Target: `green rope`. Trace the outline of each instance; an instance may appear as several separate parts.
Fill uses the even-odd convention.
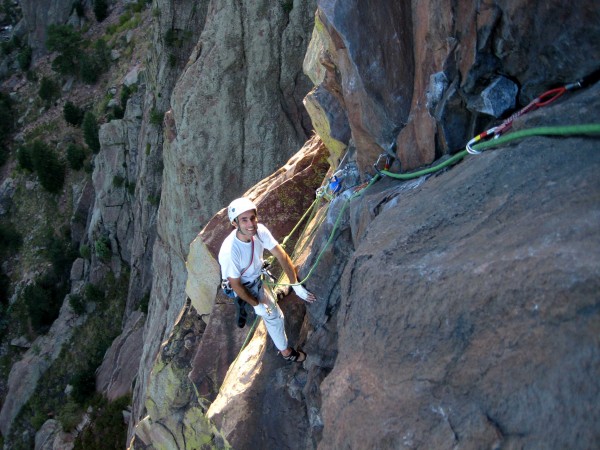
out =
[[[556,136],[579,135],[593,135],[600,134],[600,124],[586,124],[582,125],[576,125],[549,127],[541,127],[516,131],[498,138],[476,144],[471,147],[478,151],[502,145],[515,140],[533,136]],[[439,171],[443,168],[458,162],[468,154],[467,150],[462,150],[447,160],[433,167],[422,170],[416,172],[399,174],[385,170],[381,170],[382,174],[395,179],[407,180],[417,178],[427,174]]]
[[[290,238],[296,231],[300,225],[304,220],[309,213],[310,212],[311,212],[319,200],[319,198],[315,198],[315,199],[294,227],[283,240],[281,244],[281,245],[284,249],[287,243],[287,242]]]
[[[372,186],[380,177],[379,175],[375,175],[365,187],[357,191],[345,200],[335,222],[332,230],[327,241],[319,253],[316,259],[305,278],[295,283],[272,283],[265,281],[264,283],[271,286],[291,286],[300,285],[306,282],[311,276],[318,265],[322,257],[334,238],[342,217],[346,209],[351,201],[363,195],[366,190]]]
[[[502,145],[508,142],[515,140],[533,136],[558,136],[581,135],[593,135],[600,134],[600,124],[584,124],[582,125],[573,125],[549,127],[549,126],[516,131],[495,139],[473,145],[474,150],[482,150],[493,147]]]

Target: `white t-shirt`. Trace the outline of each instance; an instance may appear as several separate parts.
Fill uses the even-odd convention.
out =
[[[259,223],[257,229],[257,235],[253,236],[254,246],[254,256],[252,256],[252,242],[243,242],[236,237],[236,230],[232,231],[223,242],[219,252],[218,258],[223,279],[232,278],[241,278],[242,283],[254,280],[259,277],[263,262],[263,255],[264,249],[272,250],[278,243],[267,228],[263,225]],[[248,268],[242,275],[242,272],[247,266]],[[252,260],[252,265],[248,266]]]

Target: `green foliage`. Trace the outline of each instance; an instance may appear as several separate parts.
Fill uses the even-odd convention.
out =
[[[76,0],[73,5],[73,9],[76,13],[79,18],[83,18],[85,16],[85,12],[83,2],[80,0]]]
[[[105,0],[94,0],[93,3],[93,10],[97,21],[100,22],[104,21],[108,16],[108,2]]]
[[[83,82],[88,84],[92,84],[96,83],[102,73],[106,72],[110,65],[110,51],[105,40],[100,38],[94,45],[94,47],[91,53],[82,53],[80,56],[80,76]]]
[[[70,101],[67,101],[63,108],[63,114],[65,121],[72,125],[76,126],[80,126],[82,123],[84,115],[84,111],[80,108]]]
[[[65,75],[77,75],[79,71],[79,60],[82,53],[81,47],[83,43],[83,39],[80,33],[75,30],[71,25],[50,25],[48,28],[48,37],[46,43],[47,50],[59,52],[59,54],[55,59],[52,64],[53,69],[58,72]]]
[[[44,76],[41,81],[39,89],[38,94],[41,99],[47,103],[49,103],[59,96],[59,86],[50,78]]]
[[[148,195],[147,198],[148,203],[153,206],[158,206],[160,202],[160,196],[158,195]]]
[[[22,290],[19,296],[20,300],[26,305],[27,313],[32,329],[38,334],[42,334],[46,332],[54,321],[58,316],[66,291],[65,286],[58,283],[56,277],[52,274],[47,274],[28,285]]]
[[[75,373],[69,383],[74,387],[71,395],[74,401],[80,405],[82,405],[94,395],[95,391],[95,369],[97,368],[90,365],[86,368]]]
[[[128,100],[134,92],[135,88],[130,86],[124,85],[122,88],[120,95],[120,104],[123,109],[126,109],[127,102]]]
[[[156,108],[152,108],[150,112],[149,122],[154,125],[158,126],[162,124],[164,116],[164,113],[157,110]]]
[[[31,145],[25,144],[18,148],[17,153],[17,160],[18,164],[21,168],[30,172],[34,172],[34,168],[31,149]]]
[[[124,117],[124,113],[125,111],[120,106],[116,106],[112,108],[112,113],[108,115],[109,119],[110,120],[117,119],[121,119]]]
[[[73,401],[69,400],[64,404],[59,413],[57,417],[62,426],[64,431],[69,432],[73,431],[82,419],[83,412],[81,406],[77,403]]]
[[[45,236],[46,246],[45,255],[51,264],[55,274],[59,277],[67,278],[72,264],[78,254],[72,246],[68,235],[62,238],[55,236],[49,229]]]
[[[17,253],[20,248],[22,244],[22,238],[21,234],[17,231],[16,227],[11,223],[0,223],[0,256],[5,257]]]
[[[138,0],[134,3],[127,4],[127,8],[132,11],[136,13],[138,13],[142,11],[146,6],[152,2],[152,0]]]
[[[148,312],[149,303],[150,299],[150,294],[149,292],[145,294],[140,301],[140,303],[139,308],[142,313],[147,314]]]
[[[91,257],[91,251],[89,245],[84,244],[82,245],[81,245],[79,250],[80,254],[81,257],[87,260],[89,260]]]
[[[59,160],[58,156],[48,145],[41,141],[37,140],[32,144],[31,151],[31,156],[34,169],[43,188],[52,193],[58,193],[62,188],[64,184],[65,174],[65,167],[62,161]]]
[[[126,184],[126,188],[128,192],[130,195],[134,195],[135,193],[136,184],[135,182],[131,182]]]
[[[83,168],[85,159],[86,157],[86,153],[85,148],[79,145],[75,144],[70,144],[67,148],[67,160],[72,170],[79,170]]]
[[[83,82],[90,84],[94,84],[98,79],[100,75],[108,69],[110,61],[110,51],[105,41],[101,39],[97,41],[92,49],[89,53],[83,50],[84,41],[80,33],[74,29],[69,25],[50,25],[48,29],[48,38],[46,42],[46,47],[51,51],[55,51],[59,53],[52,63],[53,70],[64,75],[79,75]]]
[[[94,303],[103,304],[105,300],[105,292],[100,288],[92,284],[86,284],[84,291],[84,296],[86,303],[92,302]]]
[[[20,68],[24,72],[28,70],[30,66],[32,58],[32,48],[28,45],[21,49],[21,50],[17,56],[17,61]]]
[[[99,63],[93,56],[84,53],[80,57],[81,68],[80,71],[80,77],[83,82],[89,85],[95,84],[98,80],[103,71],[103,67]]]
[[[76,328],[68,344],[64,345],[58,357],[42,375],[37,383],[36,389],[29,401],[21,410],[20,419],[14,420],[11,434],[12,440],[10,448],[34,448],[33,442],[29,445],[15,445],[15,440],[20,442],[24,430],[29,428],[32,421],[37,417],[56,417],[66,430],[70,429],[80,421],[88,405],[93,406],[92,423],[100,423],[99,429],[94,431],[93,436],[106,432],[98,448],[104,449],[123,448],[125,442],[117,430],[116,413],[113,420],[107,421],[101,418],[109,403],[98,395],[92,395],[81,407],[74,399],[67,396],[64,391],[66,384],[72,384],[76,374],[81,387],[85,387],[85,374],[92,373],[100,365],[107,350],[113,341],[121,332],[123,315],[125,308],[129,278],[126,270],[118,280],[109,273],[102,282],[102,288],[106,290],[106,300],[98,304],[93,314],[88,316],[86,321]],[[120,400],[114,408],[120,412],[129,404],[129,400]],[[94,287],[86,291],[96,291],[98,296],[104,299],[104,291]],[[85,441],[91,444],[77,448],[93,449],[93,441]],[[126,427],[120,415],[118,423],[121,428]],[[119,445],[114,444],[113,440],[120,441]]]
[[[113,186],[117,188],[123,187],[124,183],[125,183],[125,179],[123,176],[119,175],[115,175],[113,178]]]
[[[9,55],[15,48],[15,47],[12,41],[4,41],[0,43],[1,54],[5,55]]]
[[[293,9],[293,0],[282,0],[280,3],[284,12],[287,14],[289,14]]]
[[[95,450],[118,449],[122,448],[126,444],[127,432],[127,426],[123,420],[123,411],[130,405],[131,401],[130,396],[124,396],[112,402],[105,401],[94,410],[92,419],[89,426],[84,429],[78,436],[75,442],[74,450]]]
[[[177,30],[171,28],[166,31],[164,38],[165,45],[168,47],[172,47],[179,46],[180,44],[180,40],[179,42]]]
[[[126,12],[119,17],[119,24],[122,25],[129,21],[132,17],[132,14],[130,10],[126,10]]]
[[[103,261],[109,261],[112,255],[110,239],[104,235],[95,241],[95,253],[98,258]]]
[[[82,126],[84,135],[85,142],[95,155],[100,151],[99,133],[99,129],[95,115],[89,111],[85,113]]]
[[[72,294],[70,295],[69,296],[69,304],[75,314],[80,315],[84,314],[86,311],[86,306],[84,298],[81,295],[77,294]]]
[[[14,114],[12,108],[13,103],[11,99],[8,95],[3,92],[0,92],[0,143],[4,141],[10,134],[13,130],[14,126]]]

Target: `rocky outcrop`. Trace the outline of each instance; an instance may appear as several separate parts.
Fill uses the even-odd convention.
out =
[[[47,52],[45,45],[47,33],[47,29],[50,25],[63,24],[71,18],[73,23],[79,25],[80,20],[74,10],[74,3],[70,0],[24,0],[20,1],[25,27],[27,34],[27,42],[33,49],[35,53],[39,55]]]
[[[121,120],[113,120],[100,127],[99,136],[102,150],[95,158],[95,168],[92,176],[95,194],[95,203],[92,209],[92,214],[88,228],[88,236],[89,242],[94,243],[101,239],[105,239],[109,242],[113,257],[111,264],[112,272],[119,275],[122,269],[122,264],[131,264],[131,249],[130,245],[134,235],[134,220],[132,209],[135,186],[140,171],[138,165],[141,159],[138,154],[138,135],[142,119],[141,106],[141,100],[144,90],[140,90],[128,103],[125,117]]]
[[[302,73],[302,61],[313,25],[314,2],[302,2],[287,11],[280,2],[208,2],[206,18],[202,33],[183,73],[177,82],[170,99],[171,107],[164,120],[165,139],[162,151],[164,167],[152,266],[154,274],[149,312],[144,333],[144,347],[134,395],[133,424],[144,416],[144,402],[149,373],[161,343],[168,337],[186,298],[185,289],[186,279],[185,262],[190,244],[204,224],[229,201],[285,163],[288,158],[304,144],[309,130],[307,116],[301,109],[302,98],[309,89],[309,81]]]
[[[596,69],[598,51],[599,13],[593,1],[583,1],[573,8],[560,1],[541,4],[522,1],[506,1],[453,4],[433,0],[424,2],[372,2],[367,5],[356,1],[335,1],[319,2],[316,26],[304,66],[317,88],[307,99],[308,110],[320,109],[315,125],[325,141],[340,141],[343,116],[346,115],[351,134],[359,150],[357,160],[362,171],[369,170],[378,155],[397,143],[397,155],[403,169],[410,169],[429,163],[442,154],[456,151],[490,119],[496,109],[472,106],[482,92],[498,83],[500,75],[515,82],[520,89],[516,104],[524,105],[550,87],[576,80]],[[568,50],[569,42],[573,44],[577,51]],[[319,94],[321,89],[327,90],[330,96]]]
[[[115,339],[105,355],[102,364],[98,369],[96,373],[96,390],[102,393],[111,401],[131,393],[133,389],[132,385],[135,379],[142,350],[141,342],[142,342],[144,320],[145,318],[143,313],[139,311],[135,311],[128,317],[126,322],[123,327],[123,331],[119,337]]]
[[[33,342],[30,349],[26,351],[22,358],[11,367],[7,385],[7,393],[0,411],[0,431],[3,436],[7,436],[20,410],[29,400],[36,389],[38,380],[58,357],[63,346],[69,342],[74,330],[83,323],[85,317],[74,314],[67,299],[63,303],[59,316],[47,334],[39,337]]]

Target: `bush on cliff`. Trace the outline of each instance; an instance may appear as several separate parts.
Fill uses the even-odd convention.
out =
[[[74,29],[71,25],[50,25],[48,28],[48,36],[46,42],[47,50],[59,52],[58,56],[53,60],[52,65],[53,70],[65,75],[77,75],[79,71],[79,60],[82,50],[83,39],[80,33]]]
[[[93,50],[89,53],[82,52],[79,58],[80,64],[80,77],[83,82],[89,84],[93,84],[97,82],[101,74],[104,73],[110,64],[110,50],[103,39],[99,39],[94,45]]]
[[[111,402],[103,398],[99,405],[97,405],[92,414],[92,419],[90,423],[78,436],[75,442],[74,450],[103,450],[109,448],[122,448],[126,441],[127,427],[123,419],[123,412],[131,402],[130,396],[123,396]]]
[[[83,168],[86,155],[85,149],[81,146],[76,144],[70,144],[67,148],[67,160],[72,170],[79,170]]]
[[[84,138],[85,142],[95,155],[100,151],[99,132],[97,121],[95,115],[89,111],[85,113],[82,126],[83,128]]]
[[[33,53],[32,49],[29,45],[25,45],[20,51],[17,56],[17,60],[20,69],[24,72],[28,70],[31,64],[32,57],[32,53]]]
[[[62,188],[64,184],[65,174],[65,166],[58,156],[48,145],[41,141],[37,140],[32,144],[31,151],[31,159],[36,173],[43,188],[52,193],[58,193]]]
[[[57,285],[55,276],[52,274],[48,274],[39,278],[24,288],[20,294],[20,298],[26,306],[28,315],[29,323],[33,331],[38,335],[46,332],[58,316],[62,302],[66,293],[64,286]]]
[[[13,224],[9,223],[0,223],[0,255],[4,258],[9,255],[16,253],[22,245],[22,237]]]
[[[59,91],[60,93],[59,87],[55,81],[48,77],[43,77],[40,83],[40,86],[38,92],[39,97],[47,104],[51,103],[55,99],[59,96]]]
[[[76,126],[80,126],[83,120],[84,112],[83,110],[70,101],[67,101],[63,108],[63,115],[66,122],[72,125]]]

